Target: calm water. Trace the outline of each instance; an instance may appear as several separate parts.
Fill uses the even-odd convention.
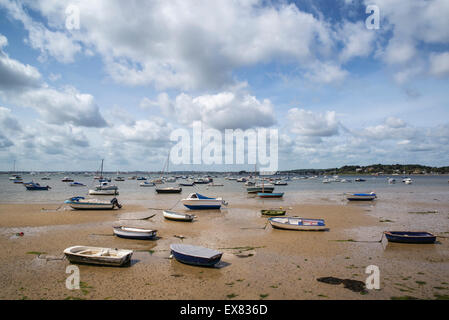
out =
[[[340,176],[341,179],[345,178],[353,181],[349,183],[336,182],[322,183],[323,178],[294,180],[288,181],[288,186],[275,186],[275,192],[284,192],[284,199],[276,201],[288,203],[302,202],[306,203],[339,202],[344,201],[343,192],[366,192],[375,191],[379,199],[394,203],[396,199],[403,203],[432,203],[436,201],[449,204],[449,189],[448,176],[410,176],[414,182],[410,185],[403,184],[401,176],[396,176],[396,184],[387,184],[388,176],[364,177],[365,182],[354,182],[355,176]],[[48,191],[29,191],[21,184],[15,184],[9,180],[9,175],[0,175],[0,203],[62,203],[65,199],[75,196],[86,196],[89,190],[99,183],[91,177],[87,177],[82,174],[69,176],[76,181],[86,184],[86,187],[72,187],[67,183],[60,181],[67,175],[50,175],[51,180],[41,180],[42,176],[22,175],[24,182],[34,181],[52,188]],[[164,202],[168,205],[179,199],[186,197],[191,192],[200,192],[207,196],[221,196],[230,203],[244,202],[253,197],[247,194],[245,185],[234,180],[227,180],[222,177],[214,178],[215,183],[223,184],[223,187],[212,187],[205,185],[196,185],[192,187],[183,186],[182,194],[173,194],[161,195],[156,194],[154,187],[140,187],[139,184],[143,181],[128,180],[128,176],[124,176],[126,180],[121,182],[112,180],[111,184],[118,185],[120,194],[116,197],[122,202],[149,201]],[[177,183],[166,183],[161,186],[173,186],[182,181],[179,178]]]

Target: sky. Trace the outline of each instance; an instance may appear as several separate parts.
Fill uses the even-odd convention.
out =
[[[86,1],[36,0],[0,0],[0,171],[12,170],[15,160],[17,170],[43,171],[50,170],[85,171],[97,170],[104,158],[104,169],[111,171],[161,171],[174,142],[169,138],[178,128],[192,131],[193,123],[200,121],[203,127],[224,133],[226,129],[243,130],[276,129],[278,133],[278,154],[279,170],[303,168],[329,168],[352,165],[411,163],[435,166],[449,166],[449,5],[448,0],[383,0],[287,1],[231,0],[133,1],[107,0]],[[170,164],[170,170],[253,170],[254,164]],[[377,9],[366,11],[368,5],[375,5]],[[366,23],[378,23],[378,29]]]

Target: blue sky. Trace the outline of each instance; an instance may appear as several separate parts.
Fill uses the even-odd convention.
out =
[[[418,163],[435,166],[449,165],[449,80],[449,3],[443,0],[313,1],[136,1],[26,1],[0,0],[0,170],[10,170],[15,159],[20,170],[96,170],[102,158],[107,170],[160,170],[172,145],[168,136],[178,127],[190,130],[194,121],[202,121],[203,127],[217,130],[271,128],[279,131],[279,169],[339,167],[343,165],[381,163]],[[373,4],[379,8],[380,28],[374,31],[365,26],[365,6]],[[67,8],[70,3],[79,13],[79,29],[66,29]],[[253,165],[212,165],[203,168],[221,170],[253,169]],[[201,169],[201,166],[171,165],[172,169]]]

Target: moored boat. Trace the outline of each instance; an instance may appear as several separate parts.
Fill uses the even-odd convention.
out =
[[[436,236],[428,232],[422,232],[400,231],[385,231],[384,233],[389,242],[405,243],[424,244],[428,244],[436,242]]]
[[[74,180],[73,179],[68,177],[65,177],[60,181],[65,182],[74,182]]]
[[[327,230],[325,223],[323,219],[313,219],[293,217],[272,217],[268,219],[268,220],[273,228],[292,230],[307,231],[322,231]]]
[[[51,189],[51,187],[47,185],[48,186],[42,186],[38,183],[32,182],[28,183],[24,183],[23,185],[27,188],[25,189],[32,191],[47,190]]]
[[[90,195],[117,195],[119,194],[118,190],[92,190],[92,189],[88,191],[89,196]]]
[[[170,246],[171,252],[175,259],[180,262],[191,265],[211,267],[217,264],[221,259],[223,253],[219,251],[203,247],[191,245],[183,244],[171,244]]]
[[[96,199],[87,199],[83,197],[73,197],[66,200],[64,203],[68,204],[71,208],[79,210],[111,210],[116,207],[120,209],[122,206],[118,202],[117,198],[113,198],[111,201]]]
[[[175,211],[164,210],[163,213],[164,218],[169,219],[167,220],[182,221],[189,221],[187,222],[193,221],[193,220],[195,217],[195,215],[183,213],[173,212]]]
[[[187,198],[183,199],[182,198],[182,203],[188,208],[193,210],[202,209],[220,209],[222,204],[226,205],[222,198],[214,198],[206,197],[198,193],[191,193]]]
[[[161,188],[157,188],[155,189],[157,193],[180,193],[182,192],[182,188],[180,187],[165,187]]]
[[[286,214],[286,210],[278,209],[262,209],[261,212],[262,215],[277,216],[281,215],[285,215]]]
[[[260,185],[262,184],[257,184],[254,186],[248,187],[247,189],[247,193],[258,193],[260,192],[269,193],[273,192],[275,187],[274,186],[273,184],[268,184]]]
[[[146,181],[143,182],[138,185],[141,187],[154,187],[155,185],[154,183]]]
[[[118,226],[120,227],[114,227],[114,234],[119,237],[124,238],[130,239],[147,240],[151,240],[155,238],[158,230],[140,228],[130,227]]]
[[[377,198],[376,194],[373,192],[369,192],[371,193],[350,193],[346,195],[347,200],[352,201],[371,201]]]
[[[257,193],[257,196],[261,198],[282,198],[284,194],[285,193],[272,193],[261,192]]]
[[[67,248],[63,251],[68,260],[72,263],[81,264],[89,264],[111,266],[123,266],[128,263],[129,263],[133,252],[132,250],[107,248],[84,246],[74,246]]]
[[[77,182],[71,182],[69,185],[69,186],[74,187],[81,187],[86,186],[85,184]]]

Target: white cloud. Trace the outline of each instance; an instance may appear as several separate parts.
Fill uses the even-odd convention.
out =
[[[324,113],[316,113],[302,109],[294,108],[288,111],[287,119],[291,132],[302,136],[317,137],[328,137],[338,135],[339,131],[340,124],[336,117],[335,111],[328,111]]]
[[[432,54],[430,57],[430,74],[431,74],[438,77],[448,76],[449,74],[449,52],[445,52],[437,54]]]

